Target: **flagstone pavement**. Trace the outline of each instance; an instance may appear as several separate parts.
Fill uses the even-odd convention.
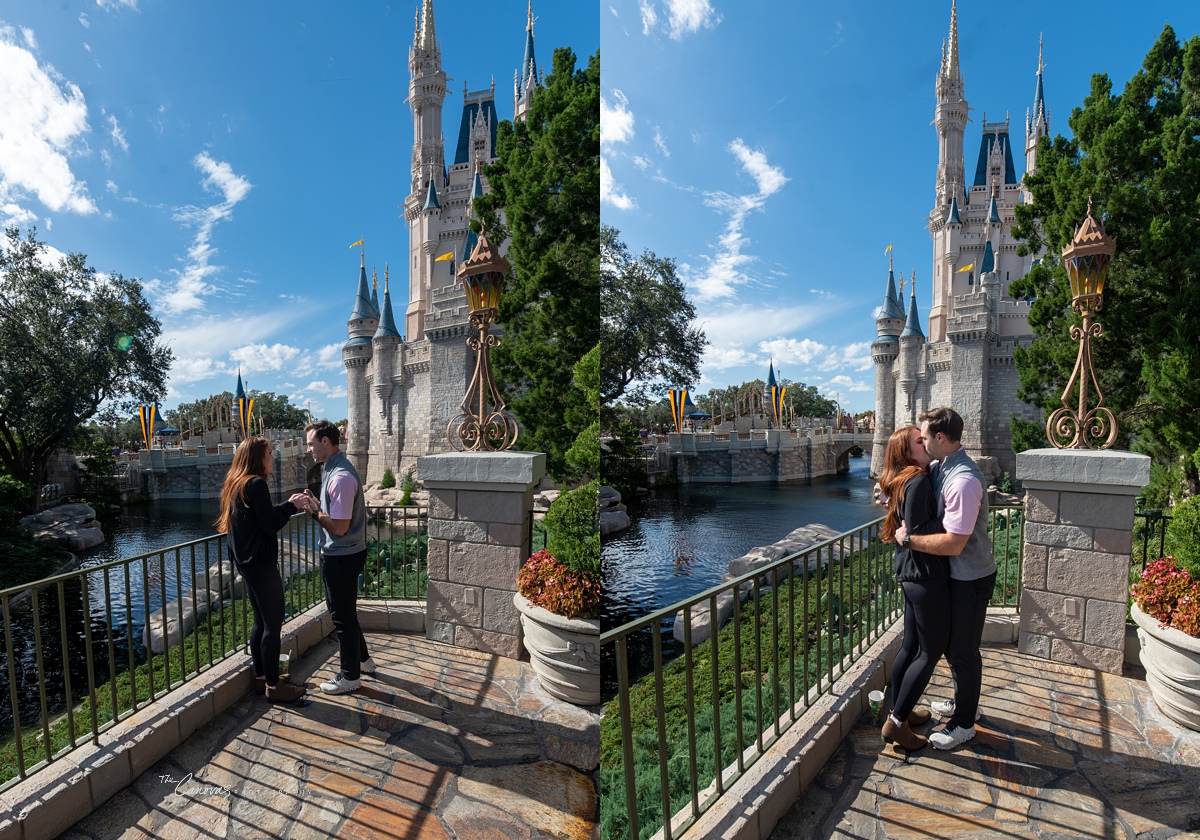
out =
[[[581,840],[597,837],[598,717],[591,711],[556,701],[542,690],[527,663],[446,646],[418,636],[367,634],[378,669],[355,694],[335,696],[321,695],[318,684],[337,669],[337,644],[327,639],[292,664],[292,679],[307,683],[310,694],[297,705],[274,705],[251,693],[194,734],[151,769],[62,836],[68,840],[130,838],[329,838],[463,840],[498,838]]]
[[[1073,838],[1200,838],[1200,765],[1200,734],[1169,721],[1153,703],[1141,668],[1127,666],[1123,678],[1025,656],[1011,646],[984,648],[984,692],[976,738],[954,751],[944,752],[927,747],[909,758],[882,746],[878,731],[865,717],[776,827],[771,840],[805,840],[818,837],[923,840],[934,838],[1035,838],[1042,840]],[[943,660],[926,694],[927,699],[950,698],[953,683]]]

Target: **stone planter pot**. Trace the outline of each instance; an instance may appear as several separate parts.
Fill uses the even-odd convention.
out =
[[[1138,627],[1141,662],[1146,671],[1147,683],[1160,710],[1173,720],[1193,730],[1200,730],[1200,640],[1171,627],[1160,627],[1158,620],[1146,614],[1134,602],[1130,611]]]
[[[520,612],[525,647],[529,651],[533,668],[545,690],[555,697],[578,705],[591,706],[600,703],[600,652],[599,647],[600,619],[566,618],[533,604],[520,594],[514,594],[514,604]]]

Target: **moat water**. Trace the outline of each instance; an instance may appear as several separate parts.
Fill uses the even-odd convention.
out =
[[[659,491],[630,510],[632,525],[628,530],[604,542],[601,553],[604,596],[602,627],[606,631],[701,592],[719,583],[728,570],[728,563],[753,548],[774,543],[797,528],[817,522],[839,531],[852,530],[879,517],[881,509],[873,503],[869,457],[851,458],[848,474],[815,478],[812,484],[758,484],[681,486],[669,491]],[[644,630],[629,639],[632,677],[636,678],[652,669],[652,633]],[[672,635],[674,614],[657,623],[665,658],[671,659],[680,653]],[[605,694],[615,691],[615,669],[610,645],[601,652]]]

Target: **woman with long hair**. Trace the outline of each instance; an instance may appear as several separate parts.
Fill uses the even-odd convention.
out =
[[[278,547],[276,535],[298,510],[295,501],[304,494],[294,494],[290,500],[273,506],[267,481],[273,470],[274,458],[269,442],[264,437],[251,437],[244,440],[236,450],[222,489],[218,518],[213,522],[218,530],[227,534],[231,553],[238,571],[245,581],[254,619],[250,634],[250,648],[255,678],[255,690],[275,702],[295,702],[305,695],[306,688],[287,684],[287,678],[279,676],[279,660],[284,612],[284,592],[278,565]]]
[[[882,736],[886,743],[895,743],[909,752],[924,748],[928,739],[912,731],[912,727],[926,724],[932,716],[928,710],[916,709],[916,705],[948,643],[950,630],[949,558],[911,550],[907,540],[895,550],[895,571],[904,593],[905,605],[903,643],[893,663],[891,689],[892,712],[882,725]],[[894,542],[897,529],[903,521],[908,535],[942,532],[935,491],[928,475],[931,460],[925,449],[919,427],[905,426],[895,431],[888,440],[880,485],[888,504],[888,513],[882,529],[883,542]]]

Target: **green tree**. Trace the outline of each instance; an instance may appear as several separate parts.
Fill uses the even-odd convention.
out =
[[[583,407],[586,395],[572,384],[574,364],[599,342],[599,112],[600,52],[590,58],[586,68],[576,71],[576,55],[567,47],[554,51],[553,71],[537,91],[526,118],[515,123],[502,120],[497,129],[497,162],[484,170],[493,191],[476,201],[476,209],[493,242],[512,237],[506,255],[513,269],[498,311],[506,335],[491,356],[500,389],[523,426],[519,446],[545,451],[550,475],[561,476],[567,468],[565,454],[581,430],[563,422]]]
[[[1189,494],[1200,493],[1200,349],[1195,338],[1200,332],[1200,133],[1200,36],[1182,46],[1168,24],[1145,58],[1143,67],[1117,96],[1107,75],[1094,74],[1090,93],[1068,120],[1075,137],[1039,140],[1037,170],[1025,177],[1034,201],[1017,207],[1015,234],[1025,240],[1021,252],[1046,254],[1025,277],[1011,286],[1013,295],[1033,297],[1028,320],[1037,337],[1029,348],[1016,350],[1015,359],[1021,382],[1018,396],[1043,408],[1044,416],[1061,405],[1060,396],[1073,368],[1078,346],[1067,330],[1081,319],[1071,311],[1070,285],[1059,255],[1086,215],[1089,199],[1108,233],[1117,237],[1117,249],[1104,291],[1105,304],[1098,316],[1106,331],[1092,343],[1096,372],[1108,406],[1118,415],[1123,442],[1136,435],[1135,447],[1164,462],[1182,460]],[[1026,446],[1038,437],[1031,428],[1014,426],[1014,437]]]
[[[647,249],[639,258],[632,258],[615,228],[606,225],[601,228],[601,284],[600,301],[604,357],[602,367],[601,401],[607,404],[616,402],[631,389],[634,402],[644,402],[646,393],[654,381],[671,385],[686,385],[699,380],[699,364],[707,341],[702,330],[692,325],[696,310],[687,297],[673,260],[659,257]]]
[[[52,267],[45,262],[46,247],[31,229],[23,240],[17,227],[6,229],[6,241],[0,252],[0,340],[0,460],[9,474],[32,490],[31,507],[37,503],[50,455],[107,403],[131,409],[136,402],[152,401],[164,393],[172,353],[157,341],[162,330],[142,292],[139,281],[114,274],[99,278],[82,253],[69,254]]]
[[[572,476],[597,476],[600,466],[599,417],[600,357],[602,348],[598,344],[576,364],[574,371],[574,385],[585,393],[585,405],[576,412],[576,416],[567,418],[568,425],[581,430],[565,456]]]

